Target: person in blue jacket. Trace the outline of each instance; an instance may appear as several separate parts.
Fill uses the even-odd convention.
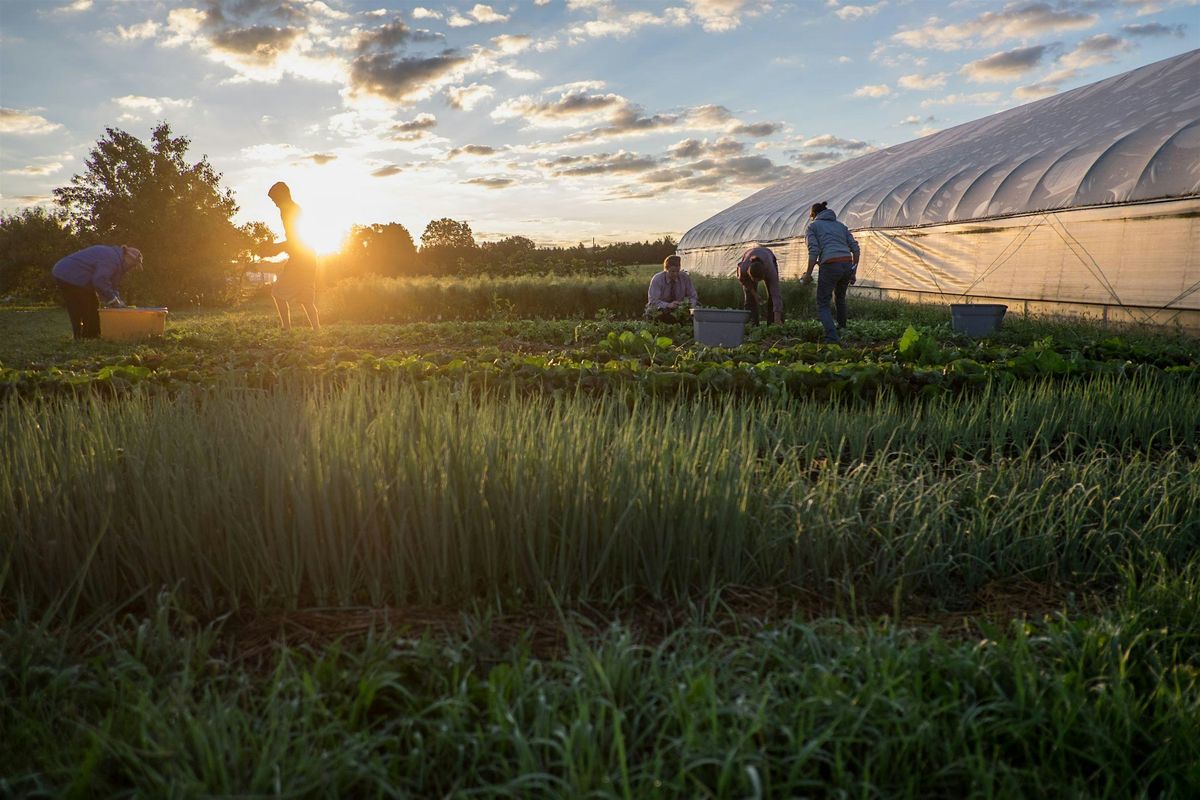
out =
[[[827,202],[813,204],[810,211],[810,221],[806,234],[808,261],[804,282],[811,283],[813,268],[819,264],[816,294],[817,315],[824,329],[824,342],[839,343],[838,328],[845,327],[847,320],[847,287],[856,282],[856,272],[860,257],[859,245],[847,227],[836,219],[835,212],[827,208]],[[830,309],[832,299],[836,304],[836,324]]]
[[[99,312],[100,301],[107,307],[125,307],[117,289],[125,273],[142,266],[142,254],[137,248],[126,246],[95,245],[73,253],[61,259],[54,265],[52,272],[66,305],[74,339],[96,338],[100,335]]]

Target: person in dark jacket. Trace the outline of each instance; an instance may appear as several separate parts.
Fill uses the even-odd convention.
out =
[[[744,292],[745,308],[751,312],[751,323],[757,325],[760,321],[757,283],[761,280],[765,282],[769,300],[768,323],[783,323],[783,305],[777,259],[773,251],[765,247],[755,247],[745,251],[737,265],[738,277]]]
[[[824,329],[824,342],[839,343],[838,328],[845,327],[847,320],[847,287],[856,281],[856,272],[860,257],[859,246],[848,228],[836,219],[835,212],[827,208],[828,202],[820,202],[811,207],[806,239],[809,259],[804,281],[811,284],[813,268],[820,264],[816,292],[817,314]],[[832,299],[836,304],[836,324],[830,308]]]
[[[99,306],[101,302],[107,307],[125,307],[117,289],[125,273],[142,266],[142,254],[137,248],[126,246],[95,245],[73,253],[59,260],[51,270],[63,298],[69,317],[74,339],[96,338],[100,335]]]
[[[268,195],[279,209],[285,236],[284,241],[265,245],[259,249],[258,255],[266,257],[287,253],[288,257],[284,270],[275,283],[272,294],[283,330],[291,330],[291,305],[296,304],[302,307],[313,331],[321,329],[315,300],[317,264],[316,253],[302,240],[299,230],[300,207],[292,199],[289,188],[285,182],[277,182],[269,188]]]

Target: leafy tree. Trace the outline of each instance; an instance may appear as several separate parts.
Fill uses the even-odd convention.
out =
[[[106,137],[98,141],[86,161],[86,171],[72,177],[70,186],[54,190],[57,199],[83,238],[92,243],[127,244],[142,249],[146,268],[128,276],[122,290],[131,299],[173,304],[205,304],[228,300],[237,292],[239,275],[249,257],[252,231],[231,222],[238,208],[231,191],[220,187],[220,177],[205,157],[192,164],[185,158],[191,141],[185,136],[172,137],[168,123],[162,122],[152,130],[149,146],[121,129],[106,128]]]
[[[353,227],[345,245],[336,260],[336,272],[339,277],[373,274],[395,277],[417,274],[419,267],[416,248],[411,235],[405,227],[397,222]]]
[[[435,273],[467,271],[471,269],[478,259],[478,249],[469,224],[464,221],[460,222],[447,218],[443,218],[429,222],[421,237],[421,257],[426,269]]]
[[[79,241],[70,227],[65,212],[34,206],[9,215],[0,215],[0,295],[16,295],[27,299],[44,300],[53,298],[57,292],[50,272],[57,260],[80,248]]]

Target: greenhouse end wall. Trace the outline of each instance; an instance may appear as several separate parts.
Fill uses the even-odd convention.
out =
[[[1186,199],[1041,212],[1000,219],[905,228],[855,230],[862,252],[856,293],[924,302],[1001,302],[1026,313],[1064,313],[1110,320],[1200,329],[1200,196]],[[681,250],[684,268],[699,274],[731,274],[743,250],[759,244],[770,246],[777,256],[783,277],[800,277],[807,267],[807,250],[803,236],[775,242],[754,242]]]

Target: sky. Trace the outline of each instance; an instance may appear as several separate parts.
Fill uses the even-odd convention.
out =
[[[0,211],[52,203],[52,191],[83,171],[89,151],[111,126],[144,139],[160,121],[191,140],[190,161],[206,156],[239,201],[238,222],[263,220],[279,233],[279,216],[265,193],[273,181],[286,180],[304,211],[309,239],[331,252],[353,224],[402,222],[417,240],[430,219],[467,220],[480,241],[522,234],[543,245],[674,237],[766,185],[1200,47],[1200,0],[1068,0],[1001,2],[980,0],[770,1],[734,0],[525,0],[490,3],[365,0],[0,0]]]

